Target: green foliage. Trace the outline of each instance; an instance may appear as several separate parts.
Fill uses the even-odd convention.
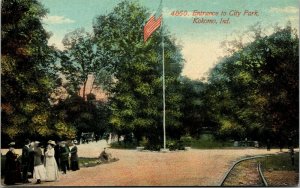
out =
[[[42,26],[41,19],[45,16],[47,12],[39,2],[35,0],[6,0],[1,2],[1,19],[2,23],[1,28],[1,65],[2,69],[1,74],[1,96],[2,138],[4,144],[11,139],[24,136],[45,136],[50,134],[53,128],[49,122],[49,112],[51,107],[48,100],[50,94],[55,86],[56,75],[54,69],[54,63],[56,60],[56,52],[54,48],[47,45],[49,35]]]
[[[64,139],[68,139],[70,140],[76,138],[76,131],[75,129],[64,122],[59,122],[55,124],[55,127],[57,131],[56,130],[56,134],[59,138]]]
[[[295,170],[297,173],[299,170],[299,152],[295,152],[295,162],[294,166],[292,165],[290,153],[288,152],[283,153],[274,155],[259,159],[257,159],[261,162],[263,170],[267,170],[284,171],[291,171]]]
[[[121,142],[117,142],[111,143],[110,147],[116,149],[136,149],[137,145],[136,143],[127,143],[129,142],[125,143],[124,141],[119,141]]]
[[[97,47],[94,42],[93,36],[82,29],[77,29],[65,35],[63,42],[66,49],[60,55],[60,62],[59,71],[66,77],[67,81],[67,87],[68,92],[72,95],[76,94],[80,90],[80,86],[83,85],[83,89],[82,94],[83,98],[86,99],[86,86],[89,75],[93,75],[96,81],[93,81],[91,89],[98,80],[98,86],[99,84],[99,77],[104,78],[106,75],[105,68],[104,63],[102,60],[102,55],[100,51]]]
[[[137,140],[140,141],[144,135],[153,146],[162,143],[162,72],[161,55],[162,51],[161,44],[161,40],[162,34],[160,30],[156,31],[146,43],[144,43],[142,29],[145,22],[150,15],[147,10],[143,8],[135,2],[123,1],[115,7],[113,11],[107,15],[99,16],[94,20],[94,31],[98,48],[103,55],[108,67],[112,69],[114,82],[108,89],[111,94],[110,101],[110,105],[112,113],[110,120],[112,126],[112,130],[119,134],[127,134],[133,132]],[[181,72],[182,66],[182,57],[179,48],[166,32],[164,32],[165,48],[166,82],[167,87],[166,92],[166,103],[167,107],[166,116],[167,128],[172,137],[173,130],[179,130],[181,124],[180,119],[182,115],[180,108],[182,97],[178,89],[179,85],[178,78]]]
[[[53,116],[52,118],[53,122],[58,122],[54,124],[56,125],[57,130],[56,134],[61,138],[66,138],[70,139],[79,138],[82,132],[95,132],[95,134],[102,135],[106,131],[109,114],[109,110],[106,103],[98,101],[96,102],[90,101],[86,101],[81,97],[75,95],[61,102],[54,106],[52,112]]]
[[[243,44],[232,41],[233,47],[228,50],[230,54],[222,59],[210,73],[209,80],[206,90],[206,97],[208,102],[210,117],[217,122],[219,129],[218,133],[221,138],[227,137],[237,139],[242,139],[246,137],[255,140],[260,140],[264,141],[268,138],[273,139],[277,138],[273,142],[283,143],[289,136],[298,141],[298,123],[299,118],[298,103],[299,76],[298,59],[299,40],[297,35],[289,25],[282,29],[278,29],[272,34],[268,36],[264,36],[258,27],[250,31],[255,33],[253,42],[247,44]]]
[[[185,147],[182,141],[180,140],[172,140],[168,139],[166,145],[167,148],[171,151],[180,150],[184,150],[184,146]]]
[[[207,89],[207,84],[199,80],[191,80],[185,77],[181,78],[181,92],[183,95],[182,108],[181,110],[183,114],[182,119],[183,124],[182,128],[185,133],[189,134],[194,137],[198,136],[202,132],[205,130],[209,130],[214,131],[216,126],[214,120],[210,114],[209,108],[210,110],[214,107],[209,104],[208,99],[211,95]]]
[[[190,147],[192,142],[192,137],[190,136],[182,136],[180,139],[181,142],[182,140],[183,145],[186,147]]]
[[[191,146],[192,148],[197,149],[214,149],[218,148],[231,147],[233,146],[233,142],[226,140],[221,140],[217,139],[211,134],[201,134],[200,138],[198,139],[192,139]]]

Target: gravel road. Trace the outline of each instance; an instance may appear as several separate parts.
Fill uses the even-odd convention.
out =
[[[133,150],[109,149],[113,156],[121,160],[112,163],[99,165],[94,167],[84,168],[74,172],[70,171],[65,175],[61,174],[59,182],[44,182],[40,185],[49,186],[218,186],[224,175],[234,161],[246,156],[255,155],[277,153],[280,149],[272,149],[270,152],[265,149],[192,149],[188,151],[182,151],[165,153],[153,152],[140,152]],[[78,147],[80,157],[97,157],[106,145],[105,140],[100,142],[80,145]],[[32,186],[33,184],[25,184]]]

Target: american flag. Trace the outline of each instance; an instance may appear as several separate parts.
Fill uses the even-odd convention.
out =
[[[144,42],[148,41],[147,40],[156,29],[160,27],[162,20],[162,15],[160,15],[157,19],[156,17],[158,16],[154,15],[152,16],[151,16],[149,20],[147,22],[144,27]],[[160,10],[159,12],[161,13]]]

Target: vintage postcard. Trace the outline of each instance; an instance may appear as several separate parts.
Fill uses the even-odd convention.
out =
[[[239,186],[299,186],[299,0],[97,0],[1,0],[1,185],[7,187],[16,185],[28,187],[35,186]]]

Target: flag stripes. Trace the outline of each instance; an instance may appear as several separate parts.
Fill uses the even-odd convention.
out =
[[[145,24],[144,29],[144,42],[148,41],[147,40],[156,29],[160,27],[162,19],[162,16],[161,16],[156,19],[154,15],[148,20],[149,21]]]

